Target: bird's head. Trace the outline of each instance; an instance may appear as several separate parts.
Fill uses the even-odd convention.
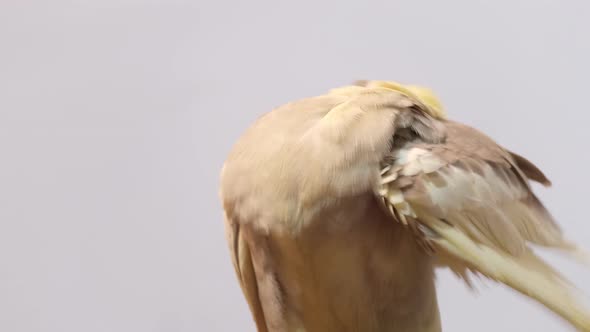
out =
[[[409,97],[422,105],[425,111],[429,113],[433,117],[439,119],[444,119],[448,118],[440,100],[436,96],[431,89],[425,87],[414,85],[406,85],[392,81],[371,80],[355,81],[355,86],[360,87],[377,89],[382,88],[396,91]]]

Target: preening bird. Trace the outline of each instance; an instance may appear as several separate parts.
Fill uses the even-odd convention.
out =
[[[530,181],[549,186],[550,182],[540,169],[527,159],[500,146],[478,130],[448,119],[438,99],[429,89],[384,81],[363,81],[332,90],[322,95],[285,104],[260,117],[235,144],[222,169],[220,194],[225,216],[226,235],[237,276],[259,332],[336,332],[351,331],[374,332],[433,332],[442,330],[435,288],[435,267],[448,267],[469,285],[473,275],[500,282],[538,301],[581,331],[590,331],[590,314],[580,303],[567,280],[532,251],[531,245],[553,248],[574,255],[579,253],[577,246],[566,239],[551,215],[532,191]]]

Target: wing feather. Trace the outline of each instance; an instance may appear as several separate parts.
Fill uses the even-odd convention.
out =
[[[470,286],[467,270],[504,283],[518,291],[539,301],[583,331],[590,331],[590,314],[583,309],[574,298],[570,283],[554,269],[534,253],[528,244],[533,244],[575,252],[576,246],[567,241],[551,215],[531,190],[528,179],[548,185],[549,181],[536,166],[524,158],[502,148],[491,139],[470,127],[445,120],[446,141],[440,143],[424,142],[419,139],[409,140],[393,149],[392,156],[383,165],[381,186],[378,190],[396,220],[416,223],[420,225],[408,225],[413,229],[429,229],[420,233],[418,240],[436,251],[440,263],[449,267]]]
[[[389,196],[397,197],[396,204],[407,202],[410,206],[421,209],[438,218],[445,219],[455,227],[474,237],[478,237],[487,244],[513,255],[518,255],[524,251],[527,243],[532,243],[544,246],[572,249],[572,244],[565,240],[553,218],[531,190],[524,174],[519,168],[511,153],[503,149],[482,134],[469,127],[453,122],[447,122],[447,141],[439,144],[410,142],[394,153],[392,164],[382,177],[386,179],[394,179],[383,185]],[[534,177],[539,178],[540,170]]]
[[[255,321],[258,332],[268,332],[268,328],[266,324],[265,316],[259,294],[258,284],[254,268],[249,245],[245,237],[245,233],[241,231],[241,226],[238,222],[234,222],[226,216],[225,221],[226,238],[228,243],[234,268],[242,290],[247,301]]]

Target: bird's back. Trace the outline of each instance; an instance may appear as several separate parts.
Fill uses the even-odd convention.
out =
[[[296,237],[271,235],[272,253],[277,262],[277,277],[284,293],[285,311],[290,327],[289,331],[326,332],[349,331],[383,332],[388,331],[409,331],[432,332],[440,331],[440,324],[431,258],[417,244],[411,232],[390,220],[381,210],[371,193],[343,201],[318,215],[322,220],[314,221]]]
[[[365,118],[354,117],[345,126],[367,138],[383,136],[380,143],[347,137],[343,131],[332,132],[320,122],[349,99],[344,95],[326,95],[290,103],[262,116],[243,136],[233,149],[222,172],[222,197],[227,218],[228,238],[236,259],[237,272],[258,323],[259,331],[337,332],[350,331],[383,332],[388,331],[440,331],[440,326],[431,258],[418,246],[410,231],[391,220],[383,211],[372,190],[379,179],[379,162],[389,150],[390,131],[393,123],[369,118],[372,114],[364,114]],[[372,152],[365,157],[351,154],[358,144],[365,144],[364,149]]]

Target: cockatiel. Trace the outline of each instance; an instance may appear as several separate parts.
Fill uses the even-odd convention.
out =
[[[440,102],[428,89],[384,81],[362,81],[350,86],[335,89],[323,95],[288,103],[260,117],[237,142],[227,158],[221,173],[221,198],[225,215],[226,235],[237,276],[259,332],[389,332],[442,331],[436,294],[434,269],[438,266],[447,266],[469,284],[469,274],[481,275],[503,283],[543,304],[582,331],[590,331],[590,314],[575,299],[570,284],[531,250],[531,244],[577,253],[577,247],[565,239],[552,217],[532,191],[529,180],[548,186],[550,182],[536,166],[525,158],[502,147],[476,129],[447,119]]]

